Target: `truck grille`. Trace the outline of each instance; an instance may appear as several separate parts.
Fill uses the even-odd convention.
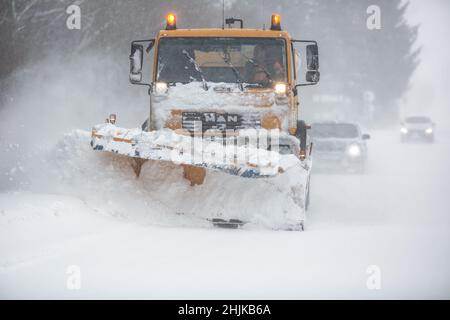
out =
[[[235,130],[252,128],[257,129],[261,128],[260,118],[260,114],[256,113],[233,114],[231,113],[203,112],[182,112],[182,128],[191,132],[195,131],[200,132],[200,126],[203,132],[211,129],[223,131],[228,130]]]

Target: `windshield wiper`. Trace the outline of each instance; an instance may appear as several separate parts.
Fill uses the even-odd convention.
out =
[[[224,62],[230,66],[232,70],[236,77],[239,88],[242,91],[244,91],[244,87],[243,86],[244,80],[241,75],[240,73],[235,66],[231,63],[230,58],[230,57],[225,54],[223,57]]]
[[[183,55],[187,58],[190,63],[194,65],[195,69],[200,75],[202,82],[204,91],[208,91],[209,88],[205,79],[204,74],[199,66],[195,60],[195,58],[194,60],[184,48],[182,51]]]

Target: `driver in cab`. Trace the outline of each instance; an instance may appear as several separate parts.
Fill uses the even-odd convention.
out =
[[[254,49],[254,55],[253,59],[249,59],[246,65],[246,78],[247,82],[252,83],[265,84],[269,84],[273,81],[283,80],[285,72],[282,64],[275,53],[271,50],[260,45],[256,45]]]

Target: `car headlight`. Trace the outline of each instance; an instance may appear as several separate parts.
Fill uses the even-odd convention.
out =
[[[284,83],[277,83],[275,86],[275,90],[276,94],[277,94],[281,95],[286,94],[287,89],[287,85]]]
[[[361,147],[359,145],[353,144],[354,145],[350,145],[347,152],[348,152],[349,155],[353,157],[359,157],[361,154]]]
[[[431,128],[429,128],[425,130],[425,133],[428,134],[432,134],[433,133],[433,129]]]
[[[402,127],[400,131],[401,131],[402,134],[407,134],[408,133],[408,129],[404,127]]]
[[[155,93],[158,95],[162,95],[167,93],[168,91],[168,87],[167,83],[163,82],[156,82],[155,85]]]

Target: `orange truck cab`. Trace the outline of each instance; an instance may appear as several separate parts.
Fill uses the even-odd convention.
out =
[[[289,33],[281,29],[281,19],[279,15],[272,15],[271,29],[266,30],[244,29],[242,20],[230,18],[226,20],[229,28],[217,29],[178,29],[176,15],[168,14],[166,29],[159,31],[154,39],[133,41],[131,46],[130,65],[130,80],[132,84],[149,86],[150,99],[150,113],[142,128],[148,131],[169,128],[183,134],[204,134],[209,131],[232,132],[250,128],[278,129],[299,138],[303,155],[305,155],[306,131],[307,127],[299,118],[299,87],[317,84],[320,77],[319,68],[318,47],[315,41],[292,39]],[[305,64],[300,58],[300,50],[295,46],[304,46],[306,50]],[[241,28],[230,28],[236,22],[241,22]],[[143,70],[148,70],[147,82],[144,81]],[[152,62],[149,53],[153,48],[154,53]],[[146,54],[150,57],[144,60]]]

